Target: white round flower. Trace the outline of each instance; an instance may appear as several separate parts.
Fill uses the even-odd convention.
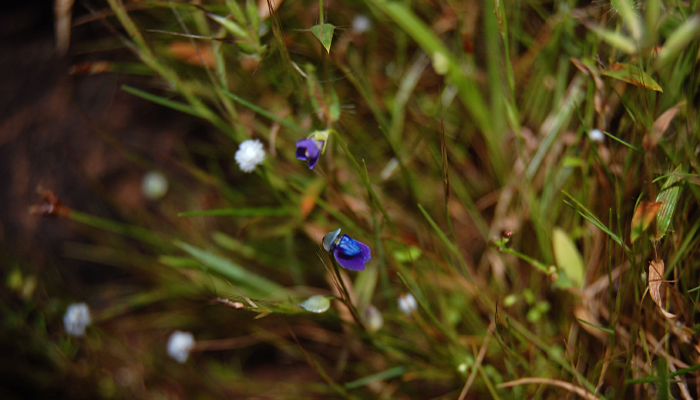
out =
[[[193,333],[178,331],[176,331],[171,334],[167,344],[167,351],[169,356],[180,363],[184,363],[187,359],[191,350],[192,350],[195,344]]]
[[[67,333],[72,336],[79,337],[84,336],[86,327],[91,324],[91,318],[89,309],[86,303],[74,303],[68,307],[63,318],[64,326]]]
[[[145,174],[142,180],[142,190],[146,198],[150,200],[159,200],[167,193],[169,185],[167,178],[164,175],[157,171],[150,171]]]
[[[367,16],[359,14],[354,17],[352,24],[352,31],[357,34],[363,33],[367,31],[371,28],[371,22]]]
[[[254,140],[247,140],[241,143],[239,148],[235,155],[235,159],[241,170],[247,173],[252,172],[260,164],[265,160],[265,152],[262,143],[256,139]]]
[[[601,143],[604,141],[605,135],[601,130],[597,129],[594,129],[590,131],[589,130],[588,135],[589,139],[593,142],[597,143]]]
[[[407,293],[400,296],[398,300],[398,306],[401,312],[407,315],[409,315],[417,309],[417,301],[411,293]]]
[[[377,308],[370,304],[365,310],[363,315],[366,325],[368,332],[377,332],[383,325],[383,319],[382,315]]]

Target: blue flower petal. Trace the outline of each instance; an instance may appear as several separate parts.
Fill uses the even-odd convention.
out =
[[[358,271],[364,270],[366,263],[370,261],[371,257],[371,251],[369,247],[363,243],[355,240],[353,240],[359,249],[359,253],[350,256],[344,253],[343,249],[339,245],[334,247],[333,252],[335,258],[341,267],[349,270]],[[344,236],[341,240],[341,241],[348,236]]]
[[[296,142],[296,158],[302,161],[308,161],[309,169],[313,169],[317,163],[319,159],[323,145],[323,141],[318,141],[310,139],[303,139]]]
[[[360,249],[356,241],[345,234],[339,241],[337,245],[340,249],[340,252],[346,256],[351,257],[356,255],[360,253]]]

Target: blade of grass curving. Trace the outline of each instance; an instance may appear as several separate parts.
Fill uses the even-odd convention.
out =
[[[211,111],[203,113],[201,108],[196,108],[190,105],[167,99],[163,97],[146,92],[127,85],[122,85],[122,90],[133,95],[137,96],[163,106],[204,119],[208,121],[217,128],[233,137],[234,133],[230,125],[217,116],[211,113]]]
[[[227,259],[180,241],[175,241],[174,245],[189,254],[217,274],[232,282],[244,285],[266,296],[282,289],[280,285],[261,276],[255,274],[249,271]]]
[[[71,209],[70,219],[87,225],[115,233],[138,240],[142,242],[147,243],[160,248],[172,248],[168,241],[155,232],[139,227],[117,222],[77,211]]]
[[[163,97],[146,92],[127,85],[122,85],[121,89],[126,92],[158,104],[175,110],[181,112],[192,115],[197,117],[201,117],[198,111],[192,107],[186,104],[171,100],[167,99]]]
[[[253,217],[258,217],[275,216],[275,217],[292,215],[291,209],[280,207],[255,207],[253,208],[238,208],[220,209],[196,211],[181,212],[177,216],[181,217],[217,216]]]
[[[600,330],[609,334],[612,335],[616,332],[612,329],[595,324],[592,323],[587,321],[580,318],[575,318],[582,323]]]
[[[579,213],[581,216],[610,236],[611,238],[628,252],[631,251],[630,250],[620,237],[614,233],[606,226],[599,220],[595,216],[595,215],[568,193],[563,190],[561,192],[566,196],[567,196],[572,203],[565,200],[564,202]]]
[[[302,128],[289,120],[280,118],[260,107],[224,89],[220,89],[223,94],[233,99],[233,100],[246,107],[266,118],[290,129],[298,133],[306,133],[306,131]]]
[[[422,206],[423,205],[418,204],[418,207],[431,226],[435,231],[441,240],[447,247],[457,258],[459,261],[463,271],[466,277],[471,281],[471,274],[469,274],[466,262],[456,246],[449,239],[427,212]]]
[[[367,376],[345,384],[344,387],[349,390],[353,389],[373,383],[387,380],[398,377],[404,374],[408,369],[404,366],[399,366],[371,375]]]
[[[604,134],[612,139],[625,146],[641,154],[645,154],[645,152],[641,149],[628,143],[608,132],[604,131],[603,132]]]
[[[700,370],[700,364],[695,364],[687,368],[679,369],[674,372],[670,372],[665,376],[670,379],[671,378],[682,375],[692,372]],[[659,377],[654,376],[649,377],[625,380],[625,385],[644,383],[651,383],[658,382]]]

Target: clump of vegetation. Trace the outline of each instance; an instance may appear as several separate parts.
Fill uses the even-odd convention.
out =
[[[699,93],[700,3],[616,0],[611,3],[472,1],[274,1],[207,0],[194,2],[109,0],[93,4],[93,21],[130,52],[100,63],[100,73],[146,74],[121,89],[206,122],[215,135],[187,135],[173,165],[154,165],[116,143],[115,147],[147,172],[154,168],[160,175],[149,217],[114,221],[63,205],[47,188],[32,213],[74,220],[111,235],[72,250],[71,256],[127,270],[128,280],[85,287],[86,298],[27,290],[28,277],[20,267],[8,275],[7,286],[30,307],[6,307],[16,321],[29,313],[41,315],[23,325],[63,375],[86,381],[85,392],[106,398],[127,397],[401,398],[599,398],[700,398],[700,339],[696,325],[700,291],[698,153],[700,149]],[[92,317],[83,337],[70,337],[61,324],[62,312],[71,302],[87,302]],[[102,49],[95,44],[92,65]]]

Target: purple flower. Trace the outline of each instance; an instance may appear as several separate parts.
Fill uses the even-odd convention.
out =
[[[324,145],[324,141],[311,139],[303,139],[296,142],[296,158],[303,161],[308,161],[309,169],[313,169],[317,163],[322,151]]]
[[[365,264],[371,260],[371,250],[367,245],[353,239],[347,235],[340,236],[340,229],[337,230],[326,234],[323,240],[323,246],[326,251],[332,252],[336,260],[339,264],[343,268],[355,271],[360,271],[365,269]]]

